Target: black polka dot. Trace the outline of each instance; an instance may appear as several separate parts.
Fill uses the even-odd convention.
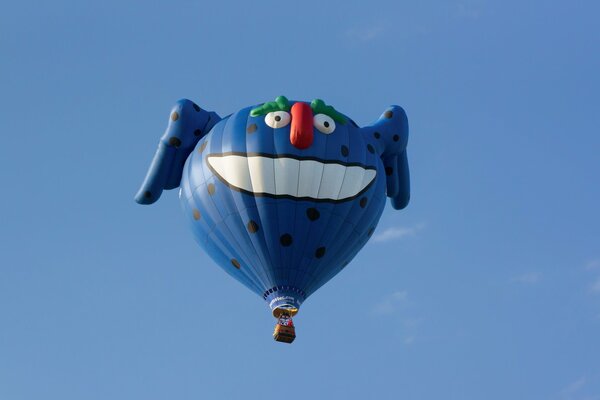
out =
[[[247,227],[248,231],[251,233],[256,233],[259,229],[259,225],[254,221],[252,220],[248,222]]]
[[[194,209],[193,212],[193,216],[194,220],[199,220],[201,216],[201,215],[198,209]]]
[[[375,152],[374,148],[370,143],[369,145],[368,143],[367,148],[370,153],[374,153]]]
[[[349,153],[349,150],[347,146],[343,145],[341,147],[341,152],[342,156],[347,157]]]
[[[323,123],[324,127],[328,128],[330,125],[328,121],[324,121]]]
[[[391,167],[386,167],[385,169],[386,175],[390,176],[391,175],[393,174],[393,168]]]
[[[171,137],[169,140],[169,145],[170,145],[176,148],[180,147],[181,143],[181,140],[179,138],[175,137]]]
[[[384,115],[385,117],[389,119],[393,117],[393,112],[389,110],[385,112]]]
[[[274,117],[274,120],[278,122],[281,121],[281,116],[277,115]]]
[[[196,112],[199,112],[201,110],[199,106],[197,104],[193,103],[192,104],[192,105]]]
[[[373,134],[376,139],[379,139],[381,136],[382,135],[378,132],[374,132],[374,134]]]
[[[293,241],[292,237],[290,234],[286,233],[287,234],[283,234],[280,238],[280,242],[282,246],[286,247],[291,245]]]
[[[179,114],[177,112],[173,112],[171,115],[171,120],[174,121],[178,120],[179,118]]]
[[[147,199],[151,199],[152,197],[152,193],[149,191],[145,191],[144,193],[144,197]]]
[[[326,248],[324,247],[320,247],[316,250],[315,255],[316,258],[321,258],[325,255],[326,251]]]
[[[247,133],[251,134],[252,133],[256,131],[257,129],[257,125],[254,123],[250,125],[247,128]]]
[[[319,219],[320,215],[319,211],[315,208],[309,208],[306,210],[307,218],[308,216],[309,220],[314,221],[318,219]]]
[[[198,150],[198,153],[202,153],[206,147],[207,146],[207,142],[205,142],[207,141],[203,142],[200,146]]]
[[[360,206],[361,208],[365,208],[367,204],[368,200],[366,197],[363,197],[360,201]]]
[[[375,229],[374,227],[371,227],[368,232],[369,233],[367,233],[369,237],[372,235]]]
[[[207,188],[209,195],[213,195],[215,192],[215,185],[211,183],[209,183]]]
[[[399,135],[394,135],[393,137],[393,141],[395,142],[399,141]]]
[[[239,262],[235,259],[231,259],[231,263],[235,268],[240,269],[240,267],[241,267]]]
[[[201,136],[202,132],[200,129],[196,129],[194,132],[194,134],[196,137]]]

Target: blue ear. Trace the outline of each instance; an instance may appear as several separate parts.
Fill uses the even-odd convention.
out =
[[[151,204],[158,200],[163,191],[178,187],[180,183],[183,167],[187,158],[201,138],[206,135],[215,124],[221,119],[216,113],[203,110],[193,102],[183,98],[177,102],[171,112],[167,129],[161,138],[158,147],[143,183],[135,197],[135,201],[141,204]]]
[[[407,154],[406,150],[408,138],[408,120],[405,112],[400,106],[391,106],[384,112],[376,122],[369,126],[362,128],[363,134],[370,138],[374,137],[377,138],[378,146],[385,167],[387,188],[387,196],[391,198],[391,204],[396,209],[401,209],[407,206],[410,198],[410,191],[409,172]]]

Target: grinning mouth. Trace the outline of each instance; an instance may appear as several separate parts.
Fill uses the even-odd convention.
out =
[[[321,161],[314,159],[299,159],[290,155],[238,154],[212,154],[207,157],[207,162],[211,170],[219,179],[232,188],[246,193],[260,196],[279,197],[319,201],[343,201],[352,199],[362,193],[369,187],[376,177],[376,169],[356,163],[345,164],[329,161]]]

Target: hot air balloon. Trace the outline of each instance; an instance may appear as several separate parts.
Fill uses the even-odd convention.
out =
[[[359,127],[354,121],[319,99],[310,102],[295,101],[279,96],[273,101],[245,108],[224,118],[203,109],[190,100],[179,100],[171,111],[169,122],[144,181],[135,198],[139,204],[155,203],[164,189],[179,188],[179,197],[185,216],[198,243],[222,269],[266,301],[277,321],[274,334],[275,340],[290,343],[295,339],[295,328],[291,319],[308,297],[343,269],[367,242],[373,233],[384,209],[386,196],[391,198],[391,205],[396,209],[403,209],[409,202],[409,176],[407,156],[408,122],[404,110],[398,106],[388,107],[374,124]]]

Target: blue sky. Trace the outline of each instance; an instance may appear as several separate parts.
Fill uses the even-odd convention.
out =
[[[278,2],[75,2],[8,2],[0,14],[0,127],[4,144],[0,147],[0,218],[0,399],[259,399],[276,395],[290,400],[311,398],[600,400],[600,134],[600,38],[597,2],[463,1]],[[411,205],[401,213],[387,207],[374,237],[348,267],[307,301],[297,319],[298,340],[290,347],[271,339],[273,320],[262,300],[228,277],[196,246],[183,220],[175,190],[149,208],[132,202],[175,101],[184,96],[221,115],[280,95],[308,101],[319,96],[363,125],[372,121],[391,103],[405,107],[410,121]]]

